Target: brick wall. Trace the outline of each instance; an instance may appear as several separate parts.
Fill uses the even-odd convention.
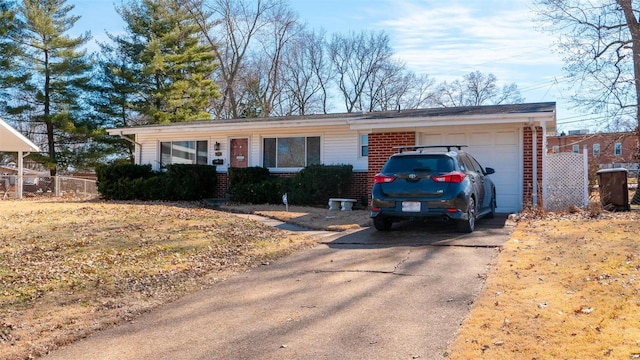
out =
[[[386,132],[384,133],[373,133],[369,134],[368,165],[368,176],[366,188],[367,190],[367,199],[370,199],[370,195],[374,177],[382,168],[386,161],[390,156],[398,151],[394,147],[399,146],[416,145],[416,132]]]
[[[605,167],[609,167],[615,164],[620,164],[624,167],[633,167],[631,164],[639,163],[637,157],[639,140],[638,135],[632,132],[618,132],[616,133],[600,133],[580,135],[573,135],[551,136],[547,138],[549,152],[573,152],[573,145],[578,145],[578,153],[583,153],[585,145],[587,147],[588,163],[596,168]],[[621,155],[615,155],[615,143],[621,143]],[[599,154],[594,154],[594,144],[598,144],[600,148]]]
[[[227,196],[226,195],[228,187],[228,174],[226,173],[218,173],[216,174],[217,178],[215,196],[215,198],[222,199],[226,198]]]
[[[523,206],[525,208],[530,208],[533,204],[533,181],[534,177],[533,170],[533,133],[531,128],[525,127],[523,134]],[[543,197],[542,187],[543,157],[542,151],[543,141],[543,133],[541,127],[537,127],[537,170],[537,183],[538,187],[537,192],[538,206],[541,206]]]
[[[357,200],[359,205],[363,207],[367,207],[369,202],[370,194],[369,179],[370,177],[368,172],[354,172],[352,175],[352,182],[349,197]]]

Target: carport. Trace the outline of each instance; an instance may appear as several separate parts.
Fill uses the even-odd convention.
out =
[[[16,195],[17,198],[21,198],[23,191],[23,177],[24,169],[23,160],[25,156],[32,152],[40,152],[39,147],[7,123],[2,119],[0,119],[0,152],[17,153],[17,166]],[[3,191],[9,191],[6,187]],[[7,185],[0,184],[5,188]]]

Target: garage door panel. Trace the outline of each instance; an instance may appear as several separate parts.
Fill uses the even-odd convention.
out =
[[[470,137],[469,146],[472,147],[484,146],[489,142],[491,143],[492,137],[493,139],[492,133],[488,132],[473,132]]]
[[[497,212],[516,212],[521,210],[522,206],[521,194],[522,178],[521,155],[519,149],[519,132],[515,130],[492,130],[484,131],[470,130],[462,132],[454,129],[450,131],[423,133],[420,138],[422,144],[434,145],[457,144],[469,146],[464,150],[472,155],[485,167],[491,167],[495,169],[496,173],[489,176],[496,185]]]
[[[518,132],[516,131],[498,131],[494,134],[495,138],[494,144],[499,145],[510,145],[517,146],[518,142]]]
[[[447,140],[446,144],[465,144],[466,142],[466,134],[464,133],[453,133],[451,134],[447,134],[446,138]]]

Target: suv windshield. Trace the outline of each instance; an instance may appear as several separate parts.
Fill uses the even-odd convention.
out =
[[[406,173],[410,172],[415,173],[445,173],[453,171],[454,168],[453,159],[448,156],[440,155],[413,155],[405,156],[401,155],[392,157],[386,164],[382,170],[383,173]]]

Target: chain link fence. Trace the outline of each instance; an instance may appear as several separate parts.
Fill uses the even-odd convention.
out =
[[[47,177],[23,176],[23,187],[22,196],[18,196],[16,182],[17,184],[17,175],[2,175],[0,178],[0,199],[6,199],[45,197],[62,197],[85,198],[91,198],[99,196],[97,189],[96,180],[81,178],[62,176]]]

